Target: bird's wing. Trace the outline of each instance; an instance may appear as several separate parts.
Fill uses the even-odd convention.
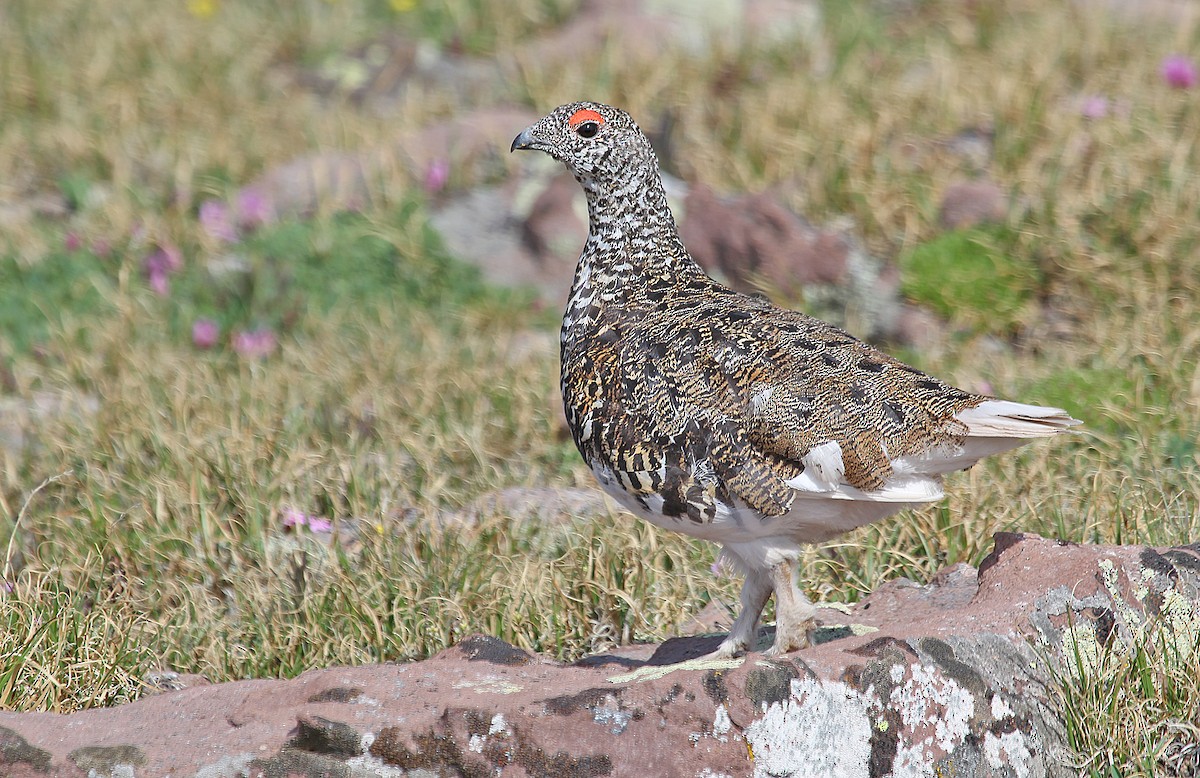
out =
[[[785,480],[806,497],[909,502],[938,499],[941,493],[938,475],[969,467],[984,456],[1017,447],[1029,439],[1054,435],[1078,423],[1062,410],[995,399],[961,390],[903,363],[825,323],[802,314],[773,309],[774,319],[761,328],[762,357],[770,366],[758,372],[768,377],[750,390],[745,422],[756,445],[764,451],[803,466],[800,474]]]

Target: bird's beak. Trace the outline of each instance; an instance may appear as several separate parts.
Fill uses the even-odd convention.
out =
[[[526,150],[534,147],[536,140],[531,132],[532,126],[524,130],[514,139],[510,148],[510,152],[517,150]]]

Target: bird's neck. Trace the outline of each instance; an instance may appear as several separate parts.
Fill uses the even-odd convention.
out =
[[[623,247],[632,244],[646,244],[647,251],[638,251],[639,255],[652,255],[654,246],[678,241],[676,226],[661,177],[655,169],[632,170],[617,183],[608,184],[585,178],[581,181],[587,200],[589,216],[588,248],[601,249],[611,246]]]
[[[567,312],[569,320],[582,323],[595,318],[599,309],[615,301],[635,304],[655,287],[662,287],[672,280],[689,277],[700,271],[688,254],[680,239],[659,173],[655,169],[641,174],[632,173],[615,186],[604,186],[594,181],[581,179],[587,198],[589,217],[589,233],[577,267]]]

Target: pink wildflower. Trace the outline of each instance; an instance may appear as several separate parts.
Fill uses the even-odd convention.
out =
[[[111,244],[106,240],[101,238],[93,241],[90,247],[91,252],[98,257],[103,258],[107,258],[111,252]]]
[[[306,525],[310,531],[316,533],[327,533],[331,531],[333,525],[329,520],[319,516],[311,516],[290,507],[283,510],[281,522],[286,529],[296,529]]]
[[[432,194],[436,194],[446,187],[449,177],[449,163],[444,159],[439,158],[431,161],[426,169],[424,177],[424,188],[427,193]]]
[[[230,209],[222,202],[210,199],[201,204],[198,215],[198,219],[205,232],[211,237],[217,240],[228,243],[236,242],[238,238],[237,232],[231,218]]]
[[[1098,95],[1091,95],[1083,98],[1080,108],[1080,112],[1084,118],[1091,119],[1100,119],[1106,117],[1110,112],[1110,102],[1107,97]]]
[[[273,208],[270,200],[262,190],[256,187],[247,187],[238,192],[236,210],[238,223],[245,229],[253,229],[263,225],[271,220]]]
[[[66,234],[64,241],[65,249],[69,252],[74,252],[79,250],[82,245],[82,241],[77,233],[71,231]]]
[[[232,339],[232,348],[240,356],[247,359],[262,359],[273,353],[277,345],[277,340],[273,331],[267,328],[260,328],[252,331],[241,330],[235,333]]]
[[[1194,87],[1200,79],[1196,64],[1190,58],[1177,54],[1166,57],[1162,62],[1160,68],[1160,75],[1167,84],[1173,88],[1180,89],[1188,89]]]
[[[170,292],[169,277],[165,271],[156,269],[149,271],[148,280],[150,286],[153,291],[160,296],[164,297],[168,296]]]
[[[213,348],[219,340],[220,332],[220,327],[218,323],[212,319],[200,318],[193,323],[192,330],[192,337],[193,343],[196,348],[207,350]]]
[[[161,296],[166,296],[169,292],[169,275],[181,269],[183,262],[179,249],[169,244],[161,244],[143,259],[143,268],[152,289]]]

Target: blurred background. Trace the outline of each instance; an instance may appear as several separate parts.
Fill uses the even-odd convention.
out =
[[[0,708],[67,710],[135,698],[164,673],[203,674],[212,680],[293,675],[310,666],[424,657],[477,630],[562,658],[671,635],[704,606],[733,607],[738,584],[712,568],[714,548],[637,523],[602,500],[564,430],[557,387],[557,323],[587,222],[581,192],[552,160],[507,154],[513,135],[558,104],[588,98],[627,108],[656,144],[687,245],[714,276],[824,317],[965,388],[1065,408],[1088,427],[1069,441],[1037,446],[952,478],[944,505],[892,519],[810,552],[801,575],[815,600],[848,601],[901,574],[923,582],[946,565],[983,559],[997,530],[1027,531],[1087,542],[1174,544],[1196,540],[1200,233],[1200,10],[1194,2],[830,0],[318,0],[265,4],[241,0],[10,0],[0,6],[0,544]]]

